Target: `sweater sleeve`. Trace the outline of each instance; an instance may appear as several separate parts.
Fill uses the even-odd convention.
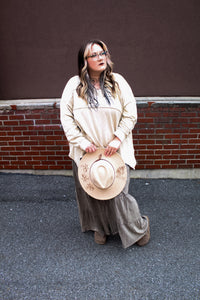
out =
[[[131,88],[127,82],[121,75],[117,74],[115,74],[115,78],[119,85],[120,90],[121,94],[120,98],[122,106],[122,115],[118,127],[115,132],[115,134],[123,143],[123,141],[132,131],[137,121],[137,112],[136,101],[132,91]]]
[[[69,143],[73,144],[73,145],[82,149],[83,150],[84,150],[92,143],[87,139],[86,139],[84,135],[81,131],[76,122],[73,115],[73,95],[75,91],[76,93],[76,88],[78,84],[78,76],[75,76],[70,79],[66,85],[61,98],[60,107],[60,113],[61,123],[67,139]]]

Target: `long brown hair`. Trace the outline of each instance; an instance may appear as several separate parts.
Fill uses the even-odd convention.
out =
[[[105,96],[106,100],[110,103],[111,98],[115,98],[119,92],[119,87],[117,83],[114,79],[112,71],[113,70],[113,66],[108,49],[104,42],[97,40],[93,40],[88,42],[83,46],[80,49],[78,53],[78,70],[80,79],[80,83],[77,88],[78,96],[82,98],[87,101],[88,105],[92,108],[98,108],[98,102],[97,97],[96,90],[92,84],[89,75],[87,65],[87,57],[91,49],[92,45],[97,44],[105,51],[107,52],[107,66],[106,70],[101,73],[100,78],[100,87],[104,96]]]

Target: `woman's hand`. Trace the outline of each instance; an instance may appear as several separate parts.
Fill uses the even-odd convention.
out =
[[[97,149],[95,145],[91,143],[85,150],[87,153],[91,153],[96,151]]]
[[[108,145],[105,150],[104,154],[107,156],[110,156],[117,152],[117,151],[120,147],[121,143],[121,140],[117,137],[115,137]]]

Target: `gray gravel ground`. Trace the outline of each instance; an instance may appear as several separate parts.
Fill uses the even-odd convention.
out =
[[[130,191],[136,198],[139,204],[141,212],[149,216],[151,224],[151,242],[146,246],[141,248],[135,245],[127,249],[123,249],[118,235],[109,237],[105,246],[94,244],[92,232],[81,233],[78,216],[78,212],[74,192],[74,183],[72,177],[58,176],[43,176],[0,173],[0,300],[107,300],[136,300],[140,299],[145,300],[157,299],[162,300],[196,300],[200,298],[200,180],[150,179],[131,179]]]

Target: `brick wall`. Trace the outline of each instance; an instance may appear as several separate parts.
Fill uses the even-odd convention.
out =
[[[149,102],[144,104],[138,104],[138,122],[133,132],[137,163],[136,169],[175,169],[200,168],[200,105],[191,103],[183,104],[165,104]],[[59,105],[53,105],[40,108],[25,108],[14,105],[0,108],[0,169],[3,170],[71,170],[71,161],[68,157],[68,145],[61,126],[59,118]]]
[[[138,122],[133,132],[134,144],[135,144],[137,163],[137,169],[171,169],[200,168],[200,104],[151,104],[150,101],[147,105],[138,105]]]

